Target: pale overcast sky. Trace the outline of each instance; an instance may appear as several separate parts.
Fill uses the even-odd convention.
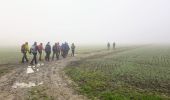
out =
[[[14,45],[21,44],[26,41],[33,42],[33,41],[44,42],[51,41],[49,42],[60,41],[65,41],[79,43],[105,43],[115,41],[119,43],[170,43],[170,0],[0,0],[0,45],[4,45],[5,43],[9,45]]]

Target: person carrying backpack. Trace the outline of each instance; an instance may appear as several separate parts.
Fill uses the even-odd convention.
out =
[[[61,49],[59,42],[57,44],[57,53],[56,51],[57,60],[59,60],[60,53]]]
[[[72,43],[71,48],[72,52],[71,56],[74,56],[75,51],[75,47],[74,43]]]
[[[56,43],[55,44],[53,47],[53,55],[52,60],[54,60],[54,56],[56,55],[57,60],[59,60],[60,50],[61,49],[59,43],[60,42]]]
[[[110,49],[110,43],[108,41],[107,47],[109,51]]]
[[[116,43],[114,41],[113,45],[113,49],[117,48],[116,47]]]
[[[52,48],[53,52],[52,60],[54,60],[54,59],[55,54],[57,59],[57,43],[55,43]]]
[[[45,55],[45,60],[48,61],[50,60],[51,48],[50,42],[48,42],[45,48],[46,56]]]
[[[65,56],[66,58],[69,52],[70,48],[67,42],[65,42],[65,51],[66,49],[65,54]]]
[[[27,42],[21,46],[21,52],[23,53],[22,62],[23,64],[25,61],[25,59],[27,63],[29,61],[27,57],[27,52],[28,54],[29,50],[28,42]]]
[[[33,54],[33,58],[30,64],[33,65],[34,61],[36,65],[37,63],[37,55],[38,49],[37,42],[34,42],[34,43],[31,48],[30,50],[30,54],[31,52]]]
[[[65,47],[64,43],[62,43],[61,48],[61,54],[64,59],[65,57]]]
[[[43,44],[41,42],[38,46],[39,57],[39,61],[42,61],[42,56],[43,48]]]

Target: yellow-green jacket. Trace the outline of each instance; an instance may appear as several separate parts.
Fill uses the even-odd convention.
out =
[[[27,53],[28,53],[30,49],[29,48],[28,44],[25,44],[25,49]]]

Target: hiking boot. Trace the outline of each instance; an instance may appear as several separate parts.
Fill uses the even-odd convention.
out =
[[[30,65],[34,65],[31,61]]]

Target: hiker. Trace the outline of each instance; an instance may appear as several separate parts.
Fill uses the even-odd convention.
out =
[[[60,54],[64,57],[62,58],[66,58],[68,54],[70,48],[69,47],[68,43],[66,42],[64,43],[62,43],[61,48],[62,54]]]
[[[40,43],[38,46],[39,59],[39,61],[42,61],[42,53],[44,49],[43,47],[43,43]]]
[[[34,61],[36,65],[37,63],[37,55],[38,49],[37,42],[34,42],[34,43],[31,48],[30,50],[30,54],[31,52],[33,54],[33,58],[30,64],[33,65]]]
[[[23,53],[22,62],[23,64],[25,61],[25,59],[27,63],[29,61],[27,57],[27,52],[28,54],[29,50],[28,42],[27,42],[21,46],[21,52]]]
[[[113,49],[117,48],[116,47],[116,43],[114,41],[113,45]]]
[[[56,52],[57,60],[59,60],[60,53],[61,49],[59,42],[57,44],[57,51]]]
[[[61,48],[61,54],[64,59],[65,57],[65,48],[64,43],[62,43]]]
[[[55,43],[52,48],[53,52],[52,60],[54,60],[54,59],[55,54],[57,59],[57,43]]]
[[[70,49],[70,48],[67,42],[65,42],[65,57],[67,57],[68,53]]]
[[[59,43],[60,42],[56,43],[55,44],[53,47],[53,53],[52,60],[54,60],[54,58],[55,54],[58,61],[59,59],[60,51],[60,47]]]
[[[107,47],[109,51],[110,49],[110,43],[108,41]]]
[[[71,48],[72,52],[71,56],[74,56],[75,51],[75,47],[74,43],[72,43]]]
[[[46,55],[45,58],[46,61],[50,61],[51,48],[50,42],[48,42],[45,48]]]

